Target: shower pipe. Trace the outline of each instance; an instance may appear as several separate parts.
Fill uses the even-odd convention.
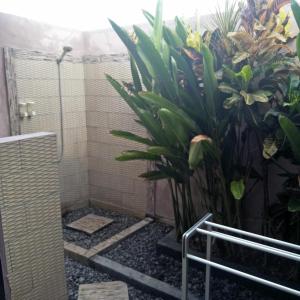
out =
[[[72,51],[72,47],[68,46],[64,46],[63,48],[63,52],[59,58],[58,57],[56,61],[58,68],[58,87],[60,106],[60,127],[61,145],[61,149],[58,162],[60,163],[62,160],[64,152],[64,131],[63,120],[64,122],[63,115],[63,106],[62,97],[61,78],[61,72],[60,65],[63,60],[64,57],[67,53]]]

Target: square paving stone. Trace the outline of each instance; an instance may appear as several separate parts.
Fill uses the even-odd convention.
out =
[[[82,231],[90,235],[108,225],[112,223],[113,221],[114,220],[108,218],[99,216],[94,214],[89,214],[67,225],[67,227],[81,231]]]
[[[91,284],[83,284],[79,286],[78,300],[129,300],[127,284],[121,281],[114,281],[112,282],[106,282]]]

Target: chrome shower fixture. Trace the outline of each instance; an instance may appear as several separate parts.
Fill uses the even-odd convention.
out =
[[[72,51],[72,47],[68,46],[64,46],[63,48],[63,52],[60,57],[56,60],[58,65],[59,64],[62,62],[62,61],[64,57],[67,53]]]

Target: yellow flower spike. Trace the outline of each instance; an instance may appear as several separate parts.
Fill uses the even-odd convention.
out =
[[[201,37],[199,32],[190,32],[187,38],[186,42],[188,47],[192,48],[198,52],[200,52],[201,48]]]

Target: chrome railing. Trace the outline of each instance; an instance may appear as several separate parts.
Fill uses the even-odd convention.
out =
[[[300,290],[296,290],[280,284],[234,269],[215,262],[211,261],[211,254],[212,238],[219,238],[223,240],[254,249],[300,262],[300,254],[291,251],[300,251],[300,246],[260,235],[248,232],[211,222],[212,214],[207,214],[194,225],[189,230],[183,234],[182,243],[182,300],[188,300],[188,264],[189,260],[193,260],[202,263],[206,265],[205,276],[205,300],[210,300],[210,287],[211,267],[222,270],[227,272],[265,285],[299,297],[300,297]],[[206,249],[206,259],[196,256],[190,252],[189,244],[190,238],[199,233],[207,236]],[[265,242],[272,243],[275,247],[250,240],[247,237]],[[290,251],[279,248],[280,246],[288,248]],[[246,238],[238,237],[232,234],[237,234]],[[224,233],[219,231],[217,229],[228,232]]]

